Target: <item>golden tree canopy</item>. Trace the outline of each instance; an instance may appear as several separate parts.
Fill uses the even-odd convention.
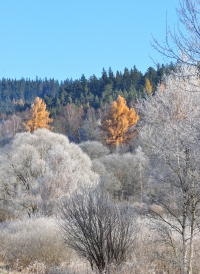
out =
[[[145,85],[144,90],[148,92],[150,94],[152,94],[152,90],[153,90],[152,86],[148,78],[145,78]]]
[[[50,112],[46,110],[46,105],[41,98],[37,97],[36,97],[34,102],[31,107],[30,114],[30,119],[26,122],[24,124],[25,127],[28,132],[32,132],[39,128],[42,128],[51,129],[51,125],[47,125],[53,121],[53,119],[49,118]]]
[[[109,112],[104,119],[103,119],[101,128],[106,134],[106,140],[107,144],[111,144],[118,145],[124,142],[133,137],[133,131],[131,131],[131,127],[133,127],[138,121],[139,117],[134,109],[132,108],[129,109],[124,98],[122,96],[118,96],[118,98],[113,104]]]

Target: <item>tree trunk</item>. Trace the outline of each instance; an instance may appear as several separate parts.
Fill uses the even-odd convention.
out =
[[[184,204],[183,212],[183,216],[182,233],[182,244],[183,246],[182,261],[181,274],[186,274],[187,268],[186,262],[187,260],[187,253],[186,236],[186,227],[187,211],[187,207],[185,203]],[[184,200],[186,200],[186,197],[184,197]]]
[[[194,181],[192,179],[191,190],[191,198],[192,202],[191,215],[191,223],[190,240],[190,246],[189,263],[188,274],[192,274],[193,272],[193,266],[194,250],[194,232],[195,228],[196,214],[195,210],[196,204],[194,185]]]

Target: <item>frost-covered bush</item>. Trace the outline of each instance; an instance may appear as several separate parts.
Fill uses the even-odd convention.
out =
[[[148,163],[147,158],[142,151],[140,147],[138,147],[135,153],[127,153],[123,154],[115,153],[104,156],[99,159],[93,160],[93,170],[98,173],[105,183],[106,188],[110,191],[114,191],[120,188],[123,196],[133,196],[137,195],[140,199],[143,195],[143,182],[144,172],[147,167]],[[110,181],[109,178],[113,178]]]
[[[51,266],[52,264],[59,265],[64,261],[69,264],[72,258],[72,252],[68,250],[64,244],[59,226],[57,224],[56,220],[52,218],[30,218],[25,220],[10,221],[4,222],[0,224],[0,253],[3,253],[5,262],[9,267],[20,269],[27,267],[30,269],[41,268],[43,263],[44,266]]]
[[[84,152],[88,154],[88,156],[92,159],[97,159],[104,156],[109,154],[110,152],[108,148],[101,143],[96,141],[87,141],[79,144],[79,145]]]
[[[94,274],[94,272],[90,269],[90,265],[84,260],[79,257],[75,258],[74,259],[70,264],[71,265],[65,266],[66,265],[58,266],[53,266],[49,268],[49,270],[48,274]]]
[[[39,211],[49,215],[57,212],[57,207],[61,198],[67,198],[75,189],[84,184],[91,185],[95,184],[98,180],[98,175],[91,170],[91,161],[87,155],[83,153],[79,146],[69,142],[67,137],[63,135],[54,133],[44,129],[39,129],[33,133],[20,133],[16,135],[12,143],[6,146],[0,150],[0,191],[1,199],[7,203],[7,207],[12,209],[17,213],[26,212],[29,216]]]
[[[25,273],[35,274],[39,273],[42,274],[46,274],[48,270],[48,267],[43,263],[41,263],[37,261],[34,262],[30,264],[30,265],[26,267],[25,271],[27,272]]]
[[[104,187],[110,194],[115,195],[116,192],[121,190],[122,189],[122,185],[120,180],[114,174],[111,170],[107,170],[103,163],[97,159],[94,159],[92,162],[92,167],[93,171],[99,174],[100,176],[101,183],[102,183]]]

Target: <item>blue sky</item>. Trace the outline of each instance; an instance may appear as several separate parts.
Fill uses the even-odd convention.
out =
[[[63,80],[67,78],[79,79],[83,73],[88,79],[93,73],[100,78],[103,66],[107,71],[110,66],[115,74],[116,70],[123,71],[126,66],[130,70],[135,64],[138,69],[144,73],[149,66],[155,66],[149,55],[160,63],[164,62],[162,56],[153,49],[150,44],[153,35],[160,41],[164,40],[165,36],[166,22],[166,10],[168,15],[168,24],[173,28],[177,21],[175,7],[179,7],[179,0],[85,0],[0,0],[0,33],[1,37],[0,46],[0,77],[17,79],[24,78],[34,79],[37,77],[44,79],[45,77]]]

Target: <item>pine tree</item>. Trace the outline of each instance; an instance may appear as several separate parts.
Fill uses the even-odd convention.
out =
[[[53,119],[49,118],[50,112],[49,113],[46,109],[46,105],[41,98],[37,97],[36,97],[34,102],[31,107],[30,114],[30,119],[26,122],[24,124],[25,127],[28,132],[32,132],[39,128],[43,128],[50,129],[52,128],[47,124],[52,123]]]
[[[102,123],[101,129],[105,132],[106,136],[106,143],[111,145],[112,144],[116,145],[117,146],[122,143],[127,141],[133,137],[133,132],[131,129],[138,121],[139,117],[136,112],[133,108],[128,109],[130,108],[127,107],[125,99],[119,95],[118,98],[113,104],[110,110],[103,120]]]

